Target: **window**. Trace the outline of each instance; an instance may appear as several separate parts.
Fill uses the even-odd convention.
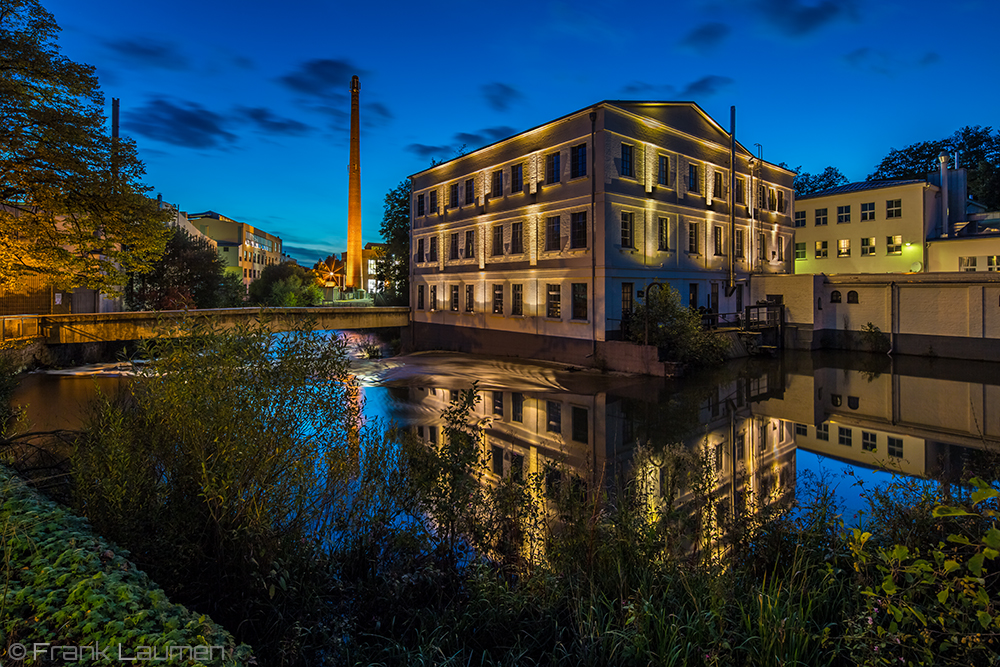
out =
[[[449,259],[453,260],[457,260],[459,256],[458,237],[458,233],[451,233],[449,241]]]
[[[786,211],[785,200],[784,195],[784,191],[778,189],[777,196],[778,197],[777,204],[777,211],[781,213],[785,213]]]
[[[450,310],[456,313],[459,309],[459,285],[452,285],[450,292]]]
[[[504,414],[504,391],[492,391],[492,411],[493,415],[503,418]]]
[[[572,311],[571,316],[573,320],[587,320],[588,303],[587,296],[587,283],[572,283]]]
[[[825,441],[829,441],[829,426],[826,422],[816,427],[816,436],[817,440]]]
[[[887,452],[890,457],[899,458],[903,458],[903,440],[900,438],[896,438],[891,436],[887,436]]]
[[[621,176],[626,177],[635,177],[633,159],[633,146],[623,143],[621,147]]]
[[[875,452],[877,448],[877,434],[869,432],[862,431],[862,448],[864,451]]]
[[[897,218],[901,217],[901,199],[886,200],[886,218]]]
[[[465,306],[465,310],[468,314],[474,312],[475,301],[474,294],[474,284],[467,284],[466,286],[465,295],[466,299]]]
[[[735,254],[736,258],[744,258],[744,230],[736,230],[735,239]]]
[[[828,258],[828,241],[815,241],[815,258]]]
[[[758,259],[763,261],[767,259],[767,237],[766,233],[759,233],[758,238]]]
[[[588,412],[586,408],[574,406],[571,408],[572,430],[572,440],[583,443],[587,443],[589,439],[589,435]]]
[[[475,197],[475,180],[472,178],[465,180],[465,204],[470,205],[474,203]]]
[[[425,215],[425,199],[424,194],[418,194],[417,197],[417,215],[421,216]]]
[[[492,310],[493,314],[503,314],[503,284],[493,284],[493,308]]]
[[[548,217],[546,224],[545,251],[556,251],[560,250],[560,216]]]
[[[570,148],[571,167],[571,171],[570,175],[571,179],[581,177],[587,175],[587,166],[586,162],[587,148],[586,144],[581,144]]]
[[[1000,270],[1000,256],[987,256],[987,271],[996,271]]]
[[[745,179],[741,177],[736,177],[736,190],[734,198],[736,203],[744,204],[745,200]]]
[[[782,262],[785,260],[784,243],[782,238],[778,237],[776,241],[777,261]]]
[[[431,237],[430,240],[428,261],[432,262],[436,262],[438,259],[438,237]]]
[[[496,170],[492,172],[492,176],[491,197],[497,197],[502,196],[503,192],[503,170]]]
[[[875,253],[875,237],[865,237],[861,239],[861,256],[873,256]]]
[[[523,411],[524,397],[522,393],[517,392],[513,392],[511,398],[511,421],[516,422],[523,422]]]
[[[837,224],[850,223],[850,205],[844,206],[837,206]]]
[[[511,165],[511,193],[513,194],[518,193],[523,191],[523,164]]]
[[[475,230],[467,230],[465,233],[465,244],[464,255],[466,259],[473,258],[475,257]]]
[[[448,207],[457,207],[459,204],[459,185],[457,182],[450,185],[449,192],[449,200]]]
[[[521,254],[524,252],[523,245],[523,222],[513,222],[511,226],[512,231],[511,234],[511,246],[510,250],[511,254]]]
[[[417,252],[417,256],[416,260],[419,264],[425,261],[425,254],[424,243],[425,239],[421,238],[422,239],[418,239]]]
[[[513,316],[523,316],[523,284],[511,284],[511,302],[512,300],[511,315]]]
[[[714,245],[715,255],[719,256],[724,254],[723,243],[723,230],[721,226],[714,226]]]
[[[795,260],[802,260],[806,259],[806,243],[801,242],[799,243],[795,243]]]
[[[861,221],[871,221],[875,219],[875,205],[874,201],[869,203],[861,203]]]
[[[698,237],[699,237],[698,223],[694,222],[690,222],[688,225],[689,235],[688,252],[694,254],[698,253],[699,249]]]
[[[669,219],[665,217],[660,217],[658,220],[658,244],[657,249],[660,251],[669,251]]]
[[[558,284],[547,284],[546,318],[561,319],[561,286]]]
[[[850,257],[851,253],[850,248],[850,239],[839,239],[838,242],[838,257]]]
[[[970,256],[968,257],[959,257],[959,271],[973,272],[977,271],[977,257]]]
[[[437,193],[438,191],[434,190],[429,193],[429,203],[430,213],[437,214],[438,210]]]
[[[669,186],[669,160],[668,156],[660,155],[658,159],[658,185]]]
[[[425,307],[425,285],[418,285],[417,290],[417,308],[422,311]]]
[[[806,211],[795,211],[794,216],[794,227],[798,228],[806,226]]]
[[[429,293],[429,310],[433,311],[437,310],[437,286],[430,286]]]
[[[838,427],[838,443],[843,446],[850,447],[852,446],[852,429],[842,427]]]
[[[859,303],[859,296],[857,291],[850,290],[847,295],[847,304],[855,304]],[[854,406],[855,408],[858,406]]]
[[[627,283],[622,283],[622,289],[621,293],[622,299],[622,320],[626,319],[631,313],[634,307],[634,300],[633,296],[634,292],[634,283],[629,282]]]
[[[546,157],[546,183],[551,184],[559,182],[560,178],[560,153],[556,153],[548,154]]]
[[[722,199],[726,197],[724,182],[724,174],[720,171],[714,171],[714,189],[713,193],[715,198]]]
[[[694,164],[689,164],[688,185],[688,191],[697,193],[700,192],[698,166]]]
[[[634,213],[622,211],[621,216],[621,244],[622,248],[634,248]]]
[[[807,427],[805,424],[796,423],[794,429],[795,434],[804,436],[808,434]]]
[[[887,251],[887,255],[900,255],[902,251],[902,235],[886,236]]]
[[[504,460],[502,447],[493,445],[491,447],[491,465],[493,474],[500,477],[503,477]]]
[[[814,222],[815,226],[822,226],[827,225],[828,219],[827,211],[826,207],[821,209],[816,209]]]
[[[768,209],[772,211],[777,211],[777,204],[776,191],[772,188],[768,188]]]
[[[840,291],[835,290],[831,292],[830,303],[842,303],[842,295]]]
[[[492,243],[491,254],[494,256],[498,256],[503,255],[503,225],[494,225],[492,232]]]
[[[698,283],[689,283],[689,302],[688,304],[690,308],[698,308]]]
[[[550,401],[546,401],[546,430],[549,432],[561,433],[561,402],[548,400]]]
[[[587,244],[587,230],[586,226],[587,218],[587,213],[584,211],[571,214],[570,248],[586,248]]]
[[[428,438],[431,443],[436,444],[438,440],[438,426],[428,426]]]

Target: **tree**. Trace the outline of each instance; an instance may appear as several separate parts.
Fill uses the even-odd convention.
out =
[[[387,291],[391,292],[401,303],[409,304],[410,227],[410,213],[411,185],[409,180],[404,180],[385,195],[383,219],[380,228],[382,238],[386,245],[385,252],[376,259],[376,272],[378,283],[387,285]]]
[[[807,172],[801,173],[797,173],[794,183],[795,196],[802,196],[834,188],[848,183],[847,177],[841,173],[837,167],[827,166],[822,173],[814,175]]]
[[[144,194],[149,190],[139,182],[144,170],[136,155],[134,143],[128,140],[113,141],[105,132],[104,102],[93,67],[70,61],[59,53],[56,37],[59,29],[52,15],[35,0],[0,0],[0,227],[0,286],[11,287],[30,276],[44,275],[58,288],[87,287],[114,294],[124,285],[130,273],[148,270],[163,251],[168,232],[162,223],[170,216]]]
[[[252,303],[271,307],[293,307],[319,305],[323,299],[322,289],[316,284],[313,272],[292,262],[284,262],[280,264],[266,266],[259,277],[249,285],[249,298]]]
[[[939,170],[938,157],[942,151],[959,154],[959,164],[968,170],[968,192],[972,198],[993,210],[1000,208],[1000,132],[994,132],[991,127],[967,126],[958,130],[950,137],[938,140],[917,142],[902,149],[892,149],[866,180],[918,178],[925,178],[927,174]]]
[[[626,324],[628,340],[638,343],[646,343],[662,348],[671,360],[695,365],[717,363],[721,361],[727,345],[724,339],[704,330],[701,323],[702,317],[698,312],[683,305],[679,292],[667,283],[655,289],[647,290],[646,302],[639,305]]]
[[[126,305],[129,310],[160,310],[169,309],[234,307],[242,305],[245,290],[239,277],[226,271],[226,264],[212,245],[204,238],[196,237],[181,229],[173,229],[163,254],[148,273],[135,275],[126,291]]]

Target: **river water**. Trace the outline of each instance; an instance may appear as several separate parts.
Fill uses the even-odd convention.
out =
[[[928,479],[955,475],[983,451],[1000,451],[1000,365],[937,359],[850,354],[786,352],[776,358],[742,359],[680,379],[606,375],[547,364],[446,353],[429,353],[378,360],[353,359],[353,368],[362,386],[367,417],[406,426],[430,444],[442,438],[442,412],[456,392],[477,385],[480,398],[475,415],[484,429],[486,453],[494,477],[543,471],[550,465],[569,468],[582,477],[609,481],[630,470],[639,446],[650,448],[654,467],[661,453],[678,447],[697,454],[715,468],[715,499],[721,503],[735,503],[751,495],[768,503],[785,503],[802,494],[817,476],[834,486],[847,524],[856,524],[865,505],[857,484],[882,484],[896,475]],[[111,392],[120,381],[121,368],[111,364],[54,372],[25,375],[15,396],[35,430],[79,427],[87,404],[98,391]],[[653,495],[662,480],[653,474]]]

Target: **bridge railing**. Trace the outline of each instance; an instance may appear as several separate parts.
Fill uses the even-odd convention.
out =
[[[39,316],[35,315],[20,315],[16,316],[3,316],[0,320],[0,341],[16,340],[20,340],[38,337],[40,335]]]

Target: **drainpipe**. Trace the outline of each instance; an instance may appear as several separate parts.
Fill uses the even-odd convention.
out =
[[[591,164],[591,213],[590,217],[591,237],[591,272],[592,336],[592,348],[591,357],[595,362],[597,351],[596,328],[597,313],[596,308],[597,287],[596,282],[596,165],[595,157],[596,147],[595,141],[597,113],[596,108],[588,114],[591,122],[591,154],[590,158]]]
[[[736,142],[735,138],[736,124],[736,108],[734,104],[731,108],[731,129],[730,133],[731,153],[730,187],[728,200],[730,216],[730,232],[728,242],[728,277],[725,295],[729,299],[736,290],[735,261],[735,233],[736,229],[735,210],[736,160]]]

